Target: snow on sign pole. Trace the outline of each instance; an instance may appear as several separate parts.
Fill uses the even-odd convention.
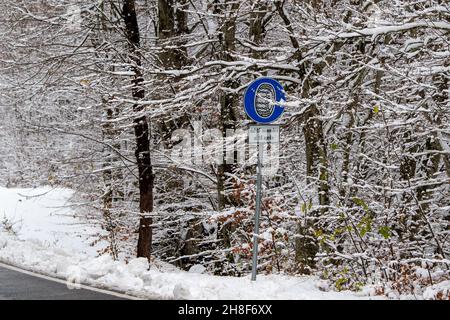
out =
[[[252,281],[256,280],[258,260],[258,249],[259,225],[261,210],[261,198],[263,149],[264,143],[279,143],[279,125],[273,124],[276,120],[280,118],[284,111],[284,107],[278,105],[286,100],[282,85],[278,81],[265,77],[257,79],[250,84],[245,92],[244,103],[245,113],[255,122],[249,125],[249,144],[257,145],[257,172],[256,195],[256,201],[255,224],[253,238]]]

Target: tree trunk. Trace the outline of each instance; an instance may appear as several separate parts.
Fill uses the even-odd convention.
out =
[[[317,186],[318,192],[318,199],[319,205],[323,206],[320,211],[321,213],[325,213],[330,202],[328,178],[328,160],[326,146],[323,129],[323,123],[320,117],[320,111],[317,105],[313,104],[305,112],[302,118],[304,123],[303,132],[305,138],[306,152],[307,183],[314,181]],[[318,251],[318,244],[312,232],[314,227],[314,219],[320,213],[315,211],[308,212],[307,220],[305,226],[300,222],[297,227],[298,232],[296,242],[296,262],[300,264],[301,272],[309,272],[305,266],[311,267],[315,266],[314,259]],[[303,58],[299,42],[293,35],[295,34],[289,16],[285,11],[283,6],[284,2],[276,2],[275,5],[278,13],[290,34],[290,40],[293,47],[296,51],[292,58],[298,62],[299,72],[299,77],[304,80],[304,86],[301,94],[303,98],[310,98],[311,92],[318,84],[309,78],[305,79],[306,75],[306,65],[302,62]],[[320,64],[314,67],[314,74],[320,74],[325,66],[325,64]]]
[[[234,59],[231,53],[235,50],[236,42],[236,15],[239,5],[233,2],[228,8],[227,2],[216,7],[215,13],[223,15],[222,31],[219,35],[219,40],[221,44],[222,50],[220,58],[226,61],[233,61]],[[222,92],[220,99],[220,122],[219,126],[222,132],[222,136],[225,138],[228,132],[235,132],[237,118],[236,109],[238,101],[236,94],[227,92]],[[222,150],[222,162],[218,167],[217,177],[218,205],[219,209],[223,209],[228,205],[234,204],[230,191],[229,178],[228,174],[232,173],[235,166],[234,163],[227,163],[225,154]],[[233,79],[225,82],[223,86],[227,88],[234,89],[238,87],[238,81]]]
[[[142,115],[134,119],[134,129],[136,141],[136,147],[135,154],[137,162],[139,183],[140,203],[140,211],[141,215],[139,227],[139,236],[137,250],[137,256],[146,258],[150,260],[151,255],[152,235],[152,218],[147,214],[153,211],[153,190],[154,178],[151,161],[150,152],[150,130],[146,116]],[[135,0],[125,0],[123,7],[123,17],[126,27],[126,34],[129,45],[129,58],[133,64],[134,78],[132,81],[133,86],[132,91],[132,95],[135,100],[142,100],[145,96],[145,92],[142,86],[143,78],[141,68],[140,37],[135,5]],[[141,113],[144,109],[141,105],[135,104],[132,109],[137,113]]]

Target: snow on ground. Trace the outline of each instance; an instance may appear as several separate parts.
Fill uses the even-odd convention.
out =
[[[119,291],[145,298],[158,299],[241,299],[261,300],[268,299],[349,299],[368,298],[348,292],[324,292],[319,290],[316,279],[311,277],[260,276],[256,282],[252,282],[249,278],[220,277],[182,271],[162,263],[156,263],[149,271],[147,260],[142,258],[132,260],[127,264],[122,261],[113,261],[111,257],[106,255],[95,258],[84,255],[74,255],[61,249],[50,248],[38,242],[26,242],[17,240],[0,232],[0,260],[9,263],[29,269],[69,280],[74,285],[78,282]]]
[[[203,268],[194,268],[190,272],[182,271],[170,265],[160,262],[155,262],[148,271],[147,259],[135,259],[126,263],[122,261],[114,261],[109,255],[97,256],[95,247],[91,246],[88,238],[101,231],[89,226],[74,215],[73,210],[68,205],[68,201],[72,194],[71,190],[46,188],[35,189],[10,189],[0,188],[0,220],[16,222],[13,227],[16,234],[6,231],[9,223],[0,223],[0,262],[12,264],[20,267],[65,279],[70,283],[83,283],[124,292],[146,298],[163,299],[318,299],[365,299],[370,298],[362,293],[344,292],[326,292],[319,289],[318,279],[311,277],[296,277],[276,275],[266,276],[260,275],[255,283],[248,278],[222,277],[201,274]]]
[[[89,244],[93,242],[95,235],[103,232],[97,227],[90,226],[75,216],[74,211],[70,206],[69,200],[73,195],[73,191],[69,189],[46,187],[35,189],[9,189],[0,187],[0,227],[2,224],[12,224],[13,230],[17,233],[18,239],[31,242],[41,242],[46,245],[56,248],[63,248],[67,250],[73,250],[91,255],[95,255],[101,244],[94,247]]]

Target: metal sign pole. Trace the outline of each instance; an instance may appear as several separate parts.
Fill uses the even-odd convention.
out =
[[[260,220],[261,202],[261,197],[262,175],[262,165],[263,147],[263,143],[260,141],[258,141],[258,148],[257,167],[257,174],[256,197],[256,207],[255,222],[253,240],[253,256],[252,275],[251,280],[254,281],[256,280],[258,260],[258,251],[259,229]],[[257,131],[258,140],[259,138],[260,128]]]

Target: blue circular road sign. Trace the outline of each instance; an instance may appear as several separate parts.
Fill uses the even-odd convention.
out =
[[[258,123],[267,124],[275,121],[284,113],[284,107],[276,104],[286,100],[284,91],[282,85],[277,81],[271,78],[263,77],[257,79],[250,84],[246,90],[244,98],[244,106],[246,114],[253,120]]]

